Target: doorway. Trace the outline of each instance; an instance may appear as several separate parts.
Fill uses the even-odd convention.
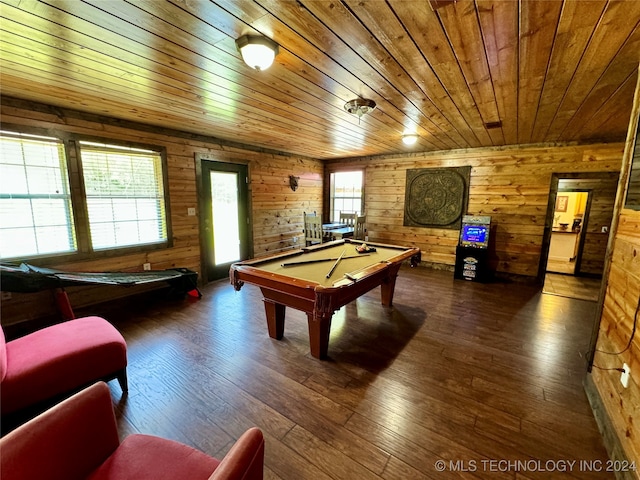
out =
[[[584,245],[584,233],[586,229],[585,224],[589,216],[592,196],[590,190],[578,190],[558,189],[555,206],[546,272],[560,273],[573,276],[580,274],[580,266]]]
[[[597,300],[603,271],[608,237],[608,228],[612,219],[617,188],[618,174],[614,172],[582,172],[578,173],[556,173],[552,174],[538,277],[543,285],[543,293],[552,294],[588,300]],[[554,244],[559,238],[560,244]]]
[[[590,190],[580,190],[558,189],[555,205],[550,244],[543,289],[544,293],[580,299],[596,301],[598,297],[600,284],[599,279],[580,276],[581,270],[580,266],[584,247],[584,240],[586,229],[586,219],[588,219],[591,206],[592,195]]]
[[[210,282],[228,276],[230,265],[235,262],[249,258],[250,250],[250,221],[248,213],[248,167],[243,164],[228,163],[201,159],[201,182],[200,205],[202,214],[201,219],[203,278]]]

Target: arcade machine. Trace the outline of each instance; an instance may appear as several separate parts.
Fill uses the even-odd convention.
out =
[[[491,225],[491,216],[478,216],[466,215],[463,216],[459,242],[456,248],[456,259],[454,273],[454,278],[472,281],[485,282],[491,279],[492,274],[489,244]]]

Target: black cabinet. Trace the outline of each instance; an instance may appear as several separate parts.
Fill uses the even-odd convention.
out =
[[[467,280],[471,281],[486,282],[491,279],[493,272],[491,268],[489,249],[483,248],[460,246],[456,246],[456,258],[454,274],[454,278]]]

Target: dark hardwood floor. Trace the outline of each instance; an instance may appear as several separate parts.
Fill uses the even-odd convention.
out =
[[[129,346],[129,395],[123,399],[116,381],[110,385],[117,408],[121,433],[143,432],[179,440],[220,458],[245,429],[256,424],[266,436],[265,478],[295,480],[444,479],[452,478],[545,479],[590,479],[613,478],[612,474],[589,472],[579,464],[608,458],[582,386],[587,349],[596,303],[540,293],[539,287],[514,283],[479,284],[453,279],[453,272],[403,267],[397,282],[393,308],[381,307],[379,287],[334,314],[328,361],[319,361],[309,354],[306,315],[288,308],[284,340],[278,341],[269,338],[259,289],[247,284],[237,293],[225,279],[205,286],[200,300],[142,302],[126,311],[113,310],[104,314],[123,332]],[[445,461],[443,473],[436,468],[439,459]]]

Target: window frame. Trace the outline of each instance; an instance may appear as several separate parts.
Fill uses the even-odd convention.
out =
[[[365,207],[365,169],[361,168],[345,168],[328,172],[325,178],[327,188],[327,219],[331,222],[339,222],[339,211],[335,212],[337,218],[333,218],[335,201],[334,174],[358,172],[362,173],[361,193],[360,200],[361,208],[357,215],[363,215],[366,210]],[[342,198],[357,198],[355,197],[339,197]]]
[[[74,223],[77,251],[69,253],[48,254],[1,258],[2,262],[33,262],[43,266],[71,261],[80,261],[124,256],[132,254],[161,250],[173,247],[173,231],[171,217],[171,209],[167,154],[166,147],[97,136],[76,134],[59,130],[37,128],[0,122],[0,129],[12,132],[57,138],[63,142],[66,159],[67,171],[70,187],[72,212]],[[160,154],[165,208],[167,239],[163,242],[95,250],[91,247],[89,220],[80,152],[80,141],[115,145],[123,147],[150,150]]]

